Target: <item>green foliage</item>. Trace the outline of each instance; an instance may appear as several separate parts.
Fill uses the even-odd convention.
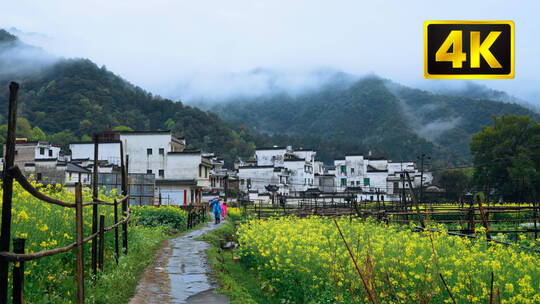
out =
[[[487,196],[487,200],[498,199],[488,197],[492,190],[496,190],[495,195],[501,197],[507,201],[514,201],[537,200],[540,193],[540,122],[532,121],[529,116],[503,115],[499,117],[493,116],[493,126],[484,127],[480,132],[474,134],[470,145],[475,169],[474,179]]]
[[[235,233],[234,225],[230,222],[225,222],[222,226],[204,235],[201,239],[211,244],[211,246],[207,251],[207,255],[208,261],[212,269],[213,276],[217,279],[221,287],[218,291],[228,296],[231,304],[246,304],[269,303],[276,303],[273,300],[268,298],[262,290],[255,271],[246,267],[241,263],[232,261],[234,253],[223,251],[220,247],[221,243],[234,237]]]
[[[39,127],[35,126],[36,127],[32,128],[30,139],[30,140],[35,141],[41,141],[46,139],[46,135],[45,134]]]
[[[47,136],[47,140],[52,143],[60,145],[64,150],[65,151],[67,151],[67,148],[70,142],[74,142],[78,140],[78,138],[74,135],[72,131],[68,129],[67,129],[60,132]]]
[[[136,218],[138,223],[144,226],[156,227],[160,226],[164,226],[182,231],[187,229],[187,223],[188,213],[185,211],[177,207],[167,206],[160,207],[146,206],[140,207],[132,207],[132,210]]]
[[[452,201],[462,202],[465,192],[469,191],[472,186],[472,179],[468,176],[464,170],[448,170],[440,173],[437,177],[437,182],[441,187],[445,189],[445,198]]]
[[[133,131],[133,129],[127,126],[119,125],[121,126],[117,126],[112,129],[114,131]]]
[[[119,260],[118,266],[112,267],[114,262],[110,261],[108,265],[105,266],[105,270],[93,284],[86,284],[86,303],[129,303],[130,298],[135,295],[136,287],[140,277],[144,270],[152,261],[156,250],[161,242],[167,238],[164,227],[129,226],[129,256],[122,255]]]

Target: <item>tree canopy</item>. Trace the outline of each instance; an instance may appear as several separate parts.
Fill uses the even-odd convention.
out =
[[[499,117],[493,116],[493,125],[485,127],[479,132],[473,135],[470,146],[475,170],[475,180],[488,196],[492,194],[496,197],[487,197],[492,200],[499,197],[508,201],[538,200],[540,188],[540,122],[531,120],[529,116],[503,115]]]

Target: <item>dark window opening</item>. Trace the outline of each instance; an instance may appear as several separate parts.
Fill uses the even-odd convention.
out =
[[[162,169],[160,169],[158,174],[159,174],[160,177],[164,177],[164,170]]]
[[[152,150],[153,149],[149,148],[147,150],[147,155],[152,155]]]
[[[164,155],[164,148],[159,148],[159,153],[160,155]]]
[[[152,174],[152,170],[148,169],[147,172],[147,174]]]
[[[44,155],[44,151],[45,149],[44,148],[40,148],[40,155]]]
[[[48,152],[49,157],[52,157],[53,156],[53,152],[54,151],[50,150]]]

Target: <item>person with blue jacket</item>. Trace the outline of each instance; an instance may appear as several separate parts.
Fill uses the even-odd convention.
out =
[[[212,202],[214,215],[215,219],[215,224],[219,224],[220,222],[220,220],[222,209],[221,205],[219,200],[215,200],[215,203],[214,201]]]

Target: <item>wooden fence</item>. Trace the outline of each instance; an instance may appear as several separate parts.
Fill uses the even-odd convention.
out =
[[[95,275],[98,269],[103,272],[104,266],[104,232],[115,230],[115,245],[116,263],[118,263],[119,254],[119,227],[122,226],[122,245],[124,254],[127,254],[128,246],[128,234],[127,223],[130,219],[130,211],[128,207],[127,180],[127,169],[121,156],[122,186],[122,197],[114,202],[106,202],[98,199],[98,188],[97,184],[98,166],[98,138],[94,135],[94,161],[92,202],[83,202],[81,184],[77,183],[75,187],[75,202],[71,203],[62,201],[44,194],[32,186],[16,165],[14,166],[17,113],[18,84],[13,82],[9,86],[10,91],[8,115],[8,126],[4,166],[2,176],[3,198],[0,243],[0,304],[6,304],[8,300],[8,275],[9,263],[13,262],[13,282],[12,291],[13,303],[23,303],[24,269],[24,262],[66,252],[76,247],[76,255],[77,293],[78,303],[84,303],[84,244],[92,240],[91,261],[92,271]],[[30,194],[46,203],[61,206],[67,208],[75,208],[75,228],[76,242],[63,247],[29,254],[24,254],[25,239],[13,238],[13,252],[10,252],[12,208],[13,180],[15,180]],[[108,227],[104,227],[105,215],[100,215],[98,228],[98,205],[110,205],[114,207],[114,224]],[[84,238],[83,223],[83,207],[93,205],[92,218],[92,233]],[[118,214],[118,204],[121,204],[123,219],[119,221]]]

